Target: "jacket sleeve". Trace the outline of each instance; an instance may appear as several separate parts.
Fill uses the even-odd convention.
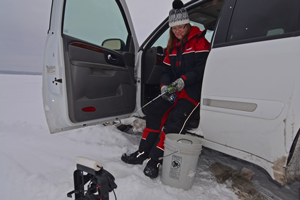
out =
[[[160,87],[164,85],[168,85],[170,84],[173,77],[173,75],[170,61],[169,57],[169,53],[167,49],[166,51],[166,56],[163,62],[162,70],[161,75],[160,83]]]
[[[187,86],[192,85],[202,81],[205,67],[206,62],[209,52],[210,43],[204,38],[206,37],[202,37],[197,39],[194,45],[195,49],[195,66],[194,66],[192,71],[187,72],[186,74],[181,76],[183,79],[186,87]]]

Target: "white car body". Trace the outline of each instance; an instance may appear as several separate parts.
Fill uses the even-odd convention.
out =
[[[263,37],[256,40],[240,40],[236,42],[220,43],[218,38],[221,34],[221,30],[229,29],[224,22],[238,7],[236,3],[242,0],[221,0],[217,1],[192,1],[185,5],[187,10],[191,12],[191,19],[197,18],[196,8],[203,4],[208,8],[219,5],[222,10],[221,14],[215,18],[216,25],[211,34],[211,49],[207,61],[203,79],[199,126],[192,131],[200,136],[204,146],[253,163],[265,169],[271,177],[280,183],[285,184],[294,180],[300,178],[300,140],[298,140],[300,124],[300,100],[300,80],[297,76],[300,72],[299,64],[300,60],[300,40],[298,29],[289,34],[276,36]],[[147,65],[144,60],[154,54],[151,49],[158,50],[154,46],[163,33],[167,33],[168,24],[166,19],[139,48],[128,8],[124,0],[116,1],[122,10],[121,14],[125,20],[128,34],[125,53],[107,47],[105,43],[100,44],[84,40],[85,35],[77,41],[75,36],[71,35],[72,27],[68,30],[63,22],[73,18],[66,15],[72,12],[71,6],[67,5],[70,10],[66,11],[66,0],[53,0],[50,24],[44,53],[43,74],[43,95],[45,115],[49,126],[50,132],[53,133],[128,117],[135,111],[139,110],[138,114],[142,117],[146,112],[138,109],[147,103],[143,98],[147,93],[146,87],[156,87],[156,78],[144,81]],[[118,73],[125,77],[124,82],[112,88],[117,91],[112,94],[104,86],[108,78],[113,78]],[[101,87],[108,94],[101,96],[101,92],[96,94],[88,88],[76,89],[83,85]],[[96,101],[95,106],[83,108],[88,110],[81,115],[81,106]],[[124,58],[125,64],[119,63],[114,67],[114,62]],[[80,79],[81,73],[92,80],[90,84],[86,78]],[[126,64],[133,61],[135,54],[134,69]],[[79,111],[72,111],[70,106],[74,106]],[[134,89],[137,96],[130,95]],[[94,57],[102,57],[94,62]],[[89,94],[83,94],[85,90],[89,90]],[[93,112],[98,112],[100,118],[96,116]],[[113,114],[108,113],[114,107]],[[116,56],[111,61],[109,56]],[[127,108],[122,111],[122,106]],[[117,71],[110,70],[111,67]],[[134,73],[134,82],[132,78]]]

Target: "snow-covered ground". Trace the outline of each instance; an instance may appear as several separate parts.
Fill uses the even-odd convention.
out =
[[[218,184],[209,169],[209,165],[216,161],[227,164],[234,168],[239,169],[245,166],[256,172],[253,182],[258,188],[262,186],[265,193],[273,195],[273,199],[298,199],[300,183],[298,182],[282,187],[270,180],[265,172],[250,164],[224,155],[220,153],[206,149],[201,154],[197,168],[197,172],[193,187],[187,191],[170,187],[162,184],[160,178],[152,180],[142,174],[144,165],[133,166],[123,163],[120,159],[122,153],[136,151],[140,136],[136,135],[129,135],[120,131],[113,126],[97,125],[50,135],[43,112],[41,88],[42,76],[18,75],[6,75],[0,74],[0,108],[1,112],[0,119],[0,157],[1,161],[0,170],[0,199],[45,200],[63,200],[70,199],[65,195],[73,189],[73,172],[76,168],[74,160],[77,156],[82,156],[96,160],[102,163],[105,169],[114,175],[118,187],[115,191],[119,200],[165,199],[204,200],[235,200],[239,198],[224,184]],[[114,199],[113,193],[110,193],[110,199]],[[276,191],[282,191],[279,195]]]

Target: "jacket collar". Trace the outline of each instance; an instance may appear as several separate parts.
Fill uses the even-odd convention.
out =
[[[200,29],[196,26],[192,26],[186,42],[187,42],[193,38],[193,37],[201,35],[201,33],[205,31],[204,29],[204,31],[200,31]],[[180,43],[177,38],[174,40],[173,47],[177,47],[180,46]]]

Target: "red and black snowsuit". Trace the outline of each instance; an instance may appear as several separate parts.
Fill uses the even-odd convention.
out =
[[[157,162],[162,163],[158,158],[163,156],[165,134],[172,133],[179,133],[185,121],[190,113],[200,101],[202,81],[206,61],[209,51],[210,44],[204,37],[206,31],[201,32],[198,27],[192,26],[186,42],[181,45],[179,41],[175,39],[173,46],[173,48],[167,51],[162,69],[161,80],[161,86],[168,85],[180,77],[184,79],[185,86],[183,90],[179,92],[176,92],[177,97],[174,104],[172,104],[168,101],[160,98],[153,102],[149,107],[146,118],[146,128],[144,129],[138,152],[144,152],[148,157]]]

